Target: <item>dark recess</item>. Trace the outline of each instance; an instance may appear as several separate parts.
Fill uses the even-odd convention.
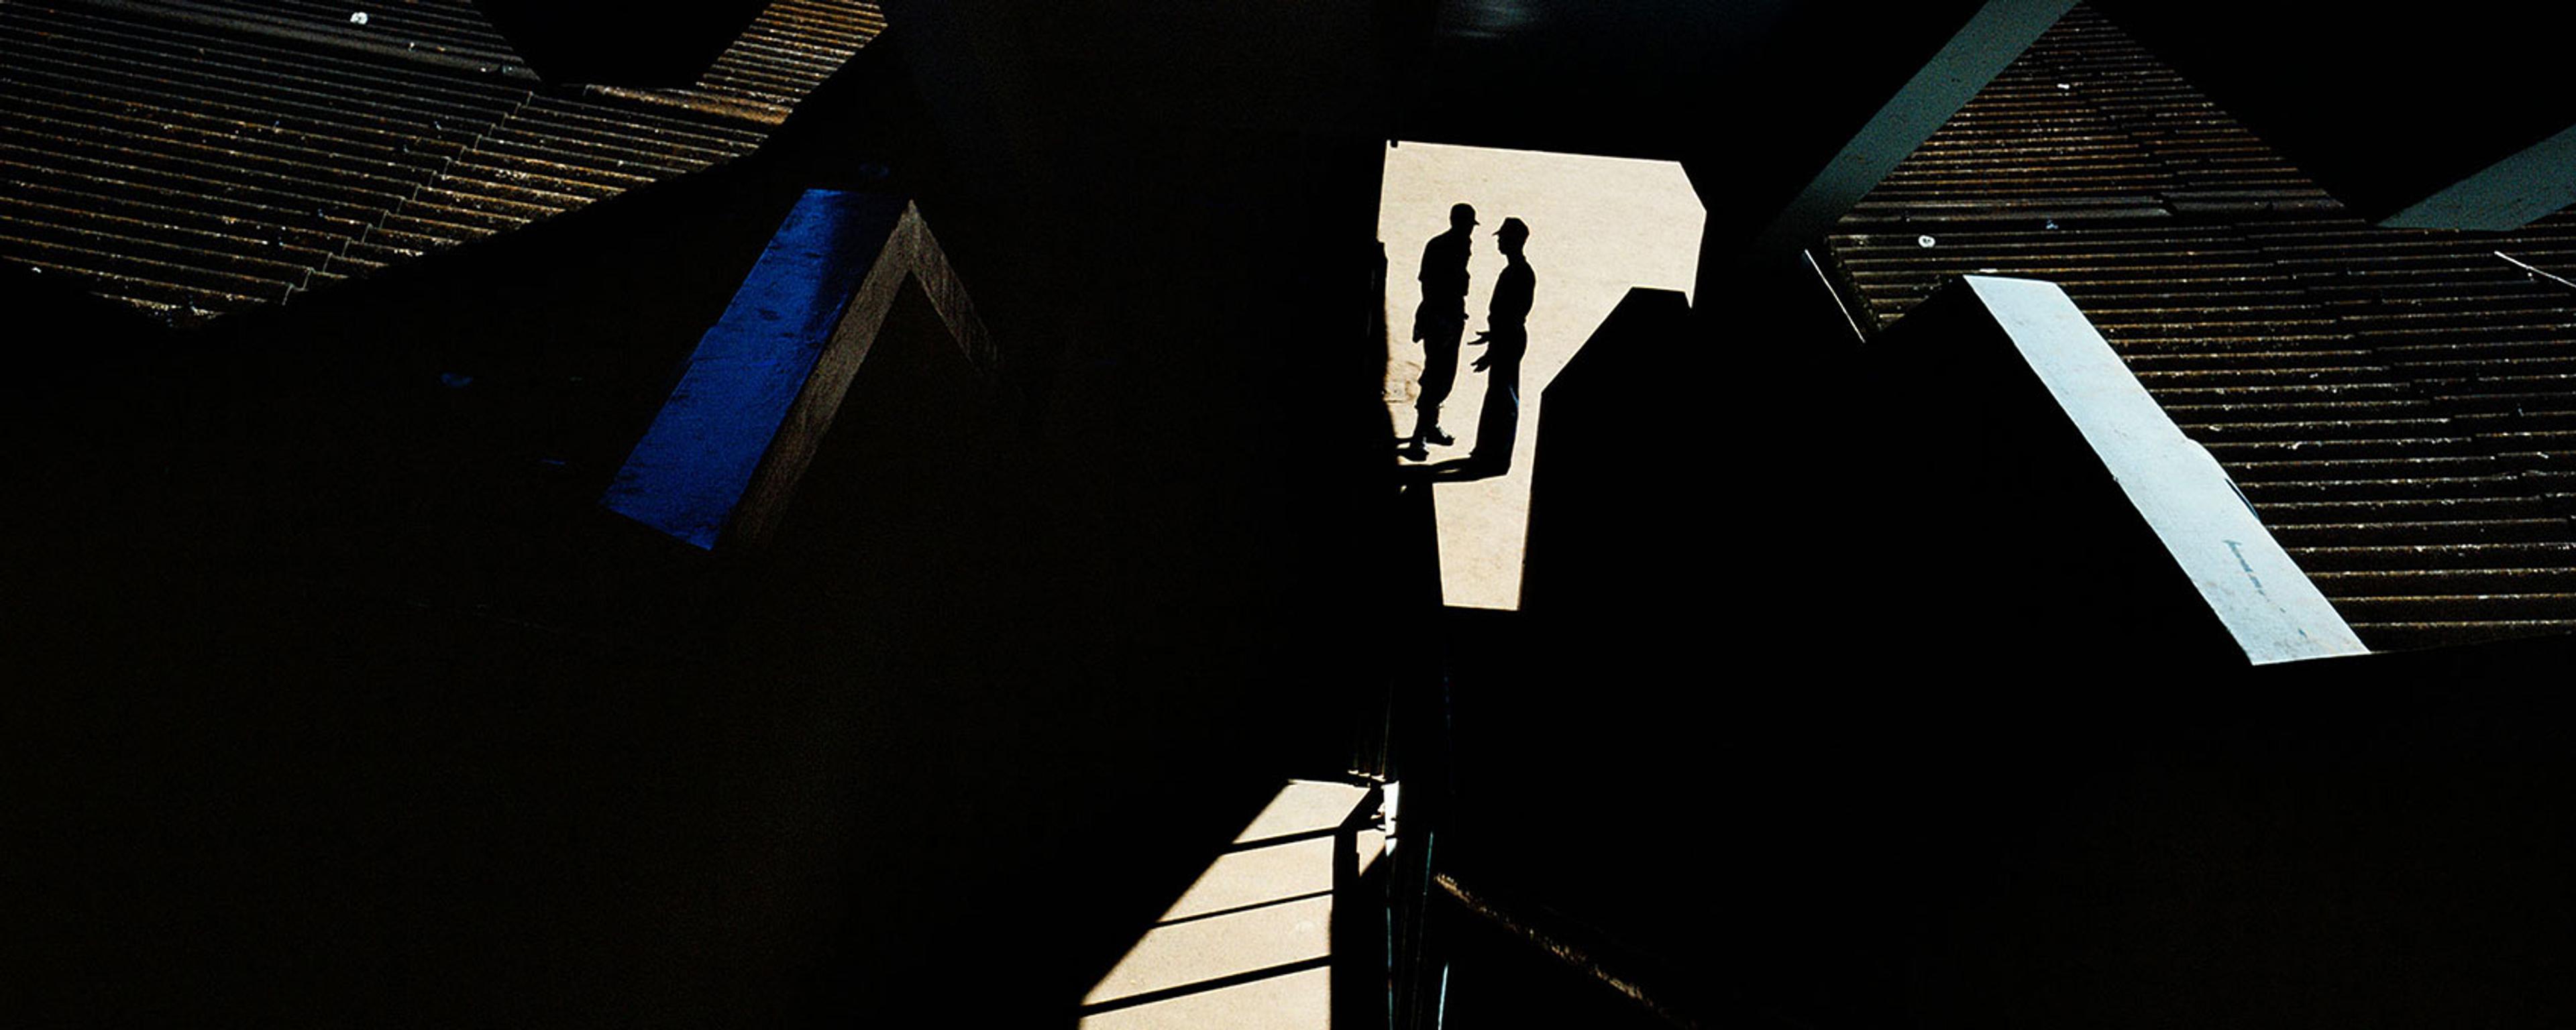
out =
[[[644,7],[607,0],[474,0],[476,5],[538,74],[551,83],[671,86],[691,83],[766,5],[768,0],[715,0]]]
[[[2363,217],[2375,222],[2576,123],[2576,99],[2565,87],[2563,46],[2523,5],[2483,1],[2445,5],[2438,14],[2408,7],[2326,10],[2188,0],[2104,0],[2100,8]]]

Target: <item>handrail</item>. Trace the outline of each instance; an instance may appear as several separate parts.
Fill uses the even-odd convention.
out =
[[[1515,910],[1484,894],[1467,890],[1453,875],[1435,873],[1433,881],[1443,897],[1505,931],[1510,936],[1574,971],[1604,985],[1672,1026],[1694,1030],[1703,1024],[1658,999],[1658,993],[1649,991],[1644,978],[1603,958],[1600,949],[1576,942],[1585,935],[1560,919],[1538,916],[1528,910]]]
[[[1445,644],[1425,651],[1396,675],[1388,696],[1387,772],[1396,789],[1390,791],[1390,857],[1395,864],[1388,879],[1390,938],[1390,1008],[1395,1030],[1432,1030],[1437,1027],[1447,965],[1431,942],[1430,905],[1435,860],[1450,787],[1450,757],[1448,689]],[[1436,638],[1445,642],[1446,629],[1439,574],[1438,532],[1431,484],[1418,482],[1404,487],[1398,517],[1405,536],[1420,541],[1412,600],[1403,605],[1407,615],[1434,629]]]

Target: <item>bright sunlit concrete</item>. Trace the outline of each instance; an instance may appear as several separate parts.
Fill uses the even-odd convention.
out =
[[[1505,262],[1492,236],[1506,217],[1519,217],[1531,230],[1525,253],[1537,277],[1534,304],[1528,319],[1529,349],[1523,363],[1517,444],[1508,475],[1436,486],[1444,594],[1449,605],[1506,610],[1518,608],[1539,403],[1544,388],[1632,286],[1690,291],[1705,214],[1680,163],[1409,143],[1387,150],[1379,232],[1388,256],[1387,313],[1391,352],[1384,393],[1399,437],[1411,434],[1424,351],[1408,337],[1420,298],[1418,276],[1424,243],[1447,229],[1449,206],[1464,201],[1477,209],[1466,339],[1482,331],[1493,285]],[[1458,443],[1430,451],[1434,463],[1467,455],[1485,389],[1484,374],[1467,371],[1482,348],[1465,345],[1455,388],[1442,407],[1441,425]]]
[[[1290,781],[1082,1001],[1084,1030],[1175,1030],[1224,1026],[1244,1030],[1326,1030],[1330,1024],[1330,939],[1335,831],[1367,797],[1365,788],[1341,783]],[[1383,835],[1365,830],[1358,835],[1357,858],[1362,871],[1383,850]]]

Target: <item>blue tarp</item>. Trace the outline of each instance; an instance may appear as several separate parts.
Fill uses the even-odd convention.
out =
[[[858,286],[875,263],[906,205],[900,197],[815,190],[804,194],[781,226],[717,323],[703,335],[680,382],[603,497],[603,506],[701,548],[714,548]]]

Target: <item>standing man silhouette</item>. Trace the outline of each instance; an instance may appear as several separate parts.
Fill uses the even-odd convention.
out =
[[[1449,445],[1455,441],[1438,427],[1438,409],[1450,392],[1456,376],[1460,344],[1466,320],[1464,303],[1469,283],[1468,263],[1472,247],[1471,229],[1477,224],[1473,207],[1461,202],[1450,208],[1451,228],[1426,243],[1418,276],[1423,296],[1415,315],[1412,338],[1424,345],[1425,360],[1419,386],[1415,430],[1399,453],[1416,462],[1428,458],[1426,444]]]
[[[1488,328],[1473,342],[1488,345],[1488,351],[1475,362],[1472,369],[1489,375],[1468,466],[1498,474],[1508,468],[1516,436],[1520,364],[1527,348],[1526,318],[1534,300],[1535,276],[1523,253],[1530,230],[1519,218],[1507,218],[1495,235],[1508,263],[1497,279],[1489,309]]]

